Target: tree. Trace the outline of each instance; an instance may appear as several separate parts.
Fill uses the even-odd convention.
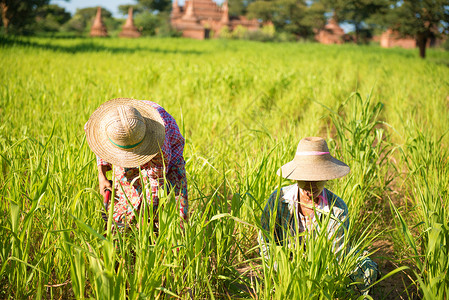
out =
[[[171,9],[172,1],[170,0],[137,0],[138,4],[142,6],[142,7],[150,10],[153,12],[158,12],[156,13],[163,12],[169,12]]]
[[[37,9],[49,3],[49,0],[28,0],[24,1],[16,0],[0,0],[0,5],[2,25],[6,34],[12,29],[17,33],[23,33],[26,31],[26,27],[34,22],[35,22],[35,18]]]
[[[276,8],[276,4],[275,1],[258,0],[251,3],[248,7],[248,17],[251,19],[259,19],[265,22],[271,22],[273,21],[276,14],[275,12]]]
[[[35,25],[36,31],[53,32],[59,31],[60,27],[65,23],[71,18],[71,14],[61,7],[57,5],[45,5],[38,8],[36,12],[36,23]]]
[[[133,8],[133,14],[137,14],[142,12],[143,11],[143,7],[139,5],[130,4],[126,4],[124,5],[120,5],[118,8],[119,12],[123,15],[127,15],[129,10],[129,8]]]
[[[358,44],[360,35],[364,25],[366,26],[375,15],[385,13],[388,8],[388,4],[387,0],[321,0],[327,8],[333,11],[335,18],[339,21],[346,21],[354,26],[355,35],[355,39]]]
[[[231,16],[237,17],[238,16],[246,15],[247,13],[247,9],[249,5],[249,4],[253,2],[253,0],[228,0],[229,14]]]
[[[404,0],[402,1],[395,1],[391,4],[391,8],[385,18],[385,25],[392,29],[397,31],[403,35],[410,35],[415,37],[419,52],[421,58],[425,58],[426,53],[426,49],[429,39],[437,37],[444,33],[448,34],[449,28],[449,0],[435,0],[431,1],[419,0]]]
[[[324,26],[324,9],[319,9],[319,6],[313,4],[309,5],[305,1],[291,0],[276,0],[270,1],[264,0],[260,0],[251,3],[248,7],[248,17],[260,19],[266,22],[269,21],[273,23],[277,31],[284,31],[293,34],[297,37],[307,38],[313,35],[313,28]]]

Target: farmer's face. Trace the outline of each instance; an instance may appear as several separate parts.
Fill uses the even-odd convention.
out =
[[[326,181],[298,181],[298,185],[305,193],[310,199],[315,198],[316,198],[320,195],[324,188]]]

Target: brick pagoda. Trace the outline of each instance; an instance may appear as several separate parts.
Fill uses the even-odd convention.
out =
[[[197,39],[205,39],[213,37],[217,37],[221,29],[226,25],[230,31],[234,30],[238,25],[246,28],[249,30],[256,30],[261,26],[257,20],[247,20],[244,16],[234,17],[230,17],[229,14],[228,4],[226,0],[221,7],[211,0],[186,0],[184,7],[178,5],[178,0],[174,0],[171,16],[171,23],[174,28],[182,32],[182,36]]]
[[[131,7],[129,7],[128,13],[128,17],[125,23],[122,28],[122,30],[119,35],[119,37],[133,38],[137,38],[141,36],[141,33],[136,29],[138,28],[134,25],[133,18],[133,8]]]
[[[98,7],[97,10],[96,16],[94,20],[93,24],[90,31],[90,36],[93,37],[107,37],[108,35],[106,27],[101,18],[101,7]]]

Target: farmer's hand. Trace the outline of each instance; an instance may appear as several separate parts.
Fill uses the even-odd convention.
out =
[[[100,178],[100,175],[99,178],[99,187],[100,193],[103,197],[105,195],[105,191],[108,190],[112,191],[112,186],[110,182],[107,178]]]
[[[100,166],[98,167],[99,175],[98,174],[99,182],[99,186],[100,194],[103,196],[105,196],[105,191],[109,189],[110,190],[112,190],[112,186],[110,182],[107,178],[106,175],[107,167],[105,166]]]

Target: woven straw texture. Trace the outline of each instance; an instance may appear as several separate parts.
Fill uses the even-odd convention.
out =
[[[93,112],[86,125],[85,129],[87,137],[87,141],[92,151],[102,159],[114,165],[122,167],[133,168],[138,167],[148,162],[161,151],[165,137],[165,129],[163,121],[157,110],[149,105],[138,100],[127,98],[116,98],[104,103]]]
[[[287,179],[305,181],[324,181],[342,177],[348,174],[350,170],[349,166],[330,155],[326,141],[319,137],[308,137],[301,140],[298,145],[294,159],[281,167],[277,172],[278,175]]]

